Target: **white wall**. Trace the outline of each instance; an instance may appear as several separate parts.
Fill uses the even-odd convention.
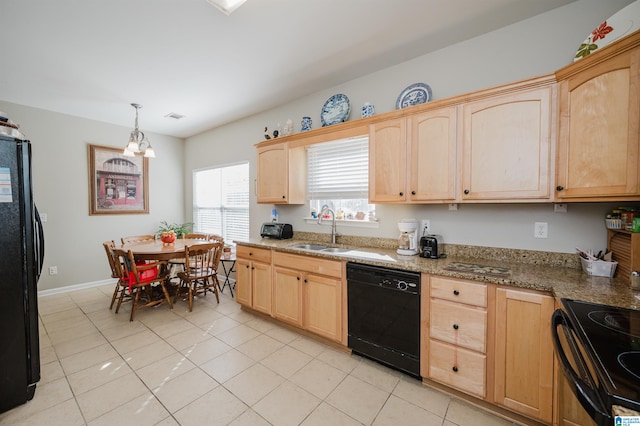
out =
[[[180,222],[190,219],[192,201],[191,174],[193,169],[250,160],[252,180],[255,176],[255,144],[263,140],[263,126],[274,127],[292,117],[298,131],[301,116],[310,115],[318,127],[320,109],[327,98],[338,92],[347,93],[352,103],[351,119],[358,118],[360,106],[366,101],[373,102],[379,114],[393,109],[397,95],[409,84],[420,81],[430,84],[437,99],[551,72],[569,63],[578,45],[596,25],[632,0],[580,0],[567,6],[494,32],[307,96],[282,106],[190,138],[184,144],[181,139],[155,134],[148,134],[159,157],[150,162],[150,215],[88,216],[88,178],[87,143],[122,147],[132,129],[0,101],[0,110],[7,112],[33,143],[34,196],[40,211],[49,215],[45,230],[46,244],[45,271],[39,283],[40,291],[103,280],[110,276],[101,242],[127,235],[154,232],[161,220]],[[604,246],[602,214],[613,205],[593,204],[570,205],[567,215],[552,214],[550,205],[463,205],[458,212],[449,212],[445,206],[379,206],[378,215],[382,221],[379,229],[339,229],[343,234],[397,237],[396,221],[405,217],[430,218],[434,231],[443,234],[445,242],[569,252],[576,246],[600,248]],[[280,220],[293,223],[294,229],[325,232],[329,230],[301,221],[307,210],[296,206],[280,206]],[[251,235],[257,237],[261,222],[269,220],[271,205],[257,205],[252,195],[251,212]],[[546,240],[532,239],[534,221],[548,221],[550,238]],[[58,267],[58,276],[49,276],[46,270],[53,265]]]
[[[89,201],[88,144],[124,147],[132,129],[0,101],[0,109],[21,126],[21,130],[32,143],[33,159],[32,163],[34,199],[40,212],[48,215],[48,221],[44,223],[45,245],[45,261],[44,270],[38,285],[39,290],[45,290],[107,279],[111,275],[101,242],[112,239],[119,240],[121,236],[154,233],[162,220],[184,221],[184,207],[182,168],[184,159],[183,140],[161,135],[147,134],[156,152],[157,158],[151,159],[149,168],[150,180],[149,191],[150,213],[141,215],[89,216]],[[48,267],[54,265],[58,267],[58,275],[48,276]]]
[[[374,104],[378,113],[394,109],[397,96],[407,86],[415,82],[424,82],[430,84],[435,100],[552,72],[570,63],[580,43],[602,21],[631,2],[631,0],[580,0],[569,5],[490,33],[313,94],[282,106],[187,139],[185,154],[185,206],[189,217],[191,209],[191,170],[207,166],[250,160],[252,182],[255,177],[255,144],[263,140],[263,128],[268,125],[271,130],[289,118],[294,119],[295,129],[299,131],[301,116],[312,116],[314,128],[320,125],[320,110],[326,99],[336,93],[345,93],[350,99],[352,107],[350,119],[358,119],[361,104],[368,101]],[[574,252],[576,247],[602,249],[606,244],[603,220],[605,212],[618,204],[581,203],[570,205],[567,214],[554,213],[552,204],[536,205],[460,205],[458,211],[449,212],[447,206],[435,205],[412,206],[378,205],[377,214],[381,221],[379,229],[339,227],[338,231],[344,234],[395,238],[398,234],[396,222],[406,217],[431,219],[433,231],[443,235],[445,242],[453,243],[561,252]],[[305,223],[302,219],[308,212],[306,206],[278,206],[280,221],[292,223],[295,231],[328,232],[327,228]],[[257,205],[252,194],[251,213],[251,236],[258,236],[261,223],[269,220],[271,205]],[[536,221],[549,222],[549,239],[533,239],[533,226]]]

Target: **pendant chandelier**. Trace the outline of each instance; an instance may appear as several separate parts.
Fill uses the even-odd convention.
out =
[[[143,106],[132,102],[131,106],[135,108],[136,112],[135,119],[135,129],[131,132],[129,141],[123,152],[124,156],[132,157],[136,155],[144,155],[144,157],[155,158],[155,153],[149,141],[143,132],[138,129],[138,110]]]

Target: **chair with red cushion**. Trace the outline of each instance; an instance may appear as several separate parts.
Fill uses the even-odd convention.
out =
[[[115,285],[114,293],[113,293],[109,309],[112,309],[119,292],[124,284],[124,283],[120,278],[122,277],[121,268],[118,268],[117,264],[118,260],[114,253],[115,245],[114,240],[104,241],[103,246],[105,250],[111,270],[111,278],[117,278],[118,280]]]
[[[161,288],[164,298],[171,309],[173,304],[165,285],[167,274],[166,261],[156,261],[143,264],[136,264],[132,250],[126,251],[116,248],[113,251],[118,261],[116,262],[117,266],[120,270],[120,280],[122,283],[117,307],[115,312],[118,313],[121,305],[124,300],[132,300],[132,306],[131,310],[130,321],[133,321],[135,314],[138,309],[157,305],[164,300],[160,297],[154,297],[153,292],[153,285],[157,285]]]

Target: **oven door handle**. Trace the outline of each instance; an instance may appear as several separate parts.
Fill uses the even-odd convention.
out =
[[[552,314],[552,330],[553,344],[562,369],[569,385],[575,395],[582,406],[592,419],[599,425],[610,425],[612,422],[612,417],[594,389],[588,383],[584,381],[571,365],[562,347],[558,333],[558,327],[562,326],[573,330],[573,327],[566,313],[559,308]],[[583,363],[586,372],[588,370],[582,357],[579,353],[574,353],[575,363]],[[575,341],[572,333],[565,333],[565,336],[570,345],[575,345]]]

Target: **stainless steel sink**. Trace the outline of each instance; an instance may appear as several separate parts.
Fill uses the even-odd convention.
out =
[[[328,248],[327,246],[314,244],[294,244],[290,246],[292,248],[317,251],[324,250]]]
[[[323,252],[336,253],[343,253],[351,250],[348,250],[350,249],[335,247],[329,247],[321,250],[319,250]]]

